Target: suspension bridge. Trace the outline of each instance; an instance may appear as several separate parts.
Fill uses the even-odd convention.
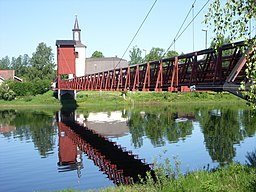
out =
[[[111,70],[104,71],[79,77],[75,77],[70,79],[62,80],[59,73],[58,76],[58,90],[73,90],[77,91],[84,90],[119,91],[168,91],[172,92],[207,91],[214,91],[218,92],[223,91],[227,91],[239,96],[242,94],[238,91],[242,81],[247,82],[245,71],[247,58],[252,52],[252,46],[245,45],[243,41],[234,43],[224,45],[217,50],[211,49],[207,49],[169,58],[165,58],[161,60],[134,65],[123,68],[116,67]]]

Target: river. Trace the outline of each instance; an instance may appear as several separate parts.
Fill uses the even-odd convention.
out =
[[[164,107],[158,106],[150,106],[126,108],[79,108],[74,111],[66,110],[56,111],[48,109],[35,108],[29,109],[0,109],[0,191],[30,191],[57,190],[69,188],[83,190],[100,188],[117,185],[121,183],[130,183],[129,179],[142,171],[147,170],[160,163],[165,164],[167,158],[171,161],[172,168],[183,173],[190,171],[202,169],[208,170],[234,162],[245,164],[248,160],[248,155],[256,150],[256,119],[246,107],[204,105],[195,107],[178,105]],[[175,168],[178,161],[179,167]]]

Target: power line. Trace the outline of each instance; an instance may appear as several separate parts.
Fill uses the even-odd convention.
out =
[[[157,1],[158,0],[155,0],[153,4],[147,14],[140,26],[130,42],[122,56],[119,61],[114,68],[115,69],[120,63],[124,56],[128,50],[130,46],[136,37],[143,25],[148,17],[150,13],[154,7]]]
[[[168,51],[173,44],[175,47],[175,43],[177,39],[177,37],[179,34],[182,28],[191,12],[194,7],[194,5],[196,2],[196,0],[195,0],[192,5],[185,18],[179,29],[174,38],[172,43],[171,44],[168,48],[166,52],[164,53],[163,58]]]
[[[197,13],[188,24],[184,29],[179,35],[176,35],[175,41],[177,41],[180,37],[187,29],[191,24],[192,23],[193,23],[195,19],[201,12],[209,2],[211,0],[208,0]],[[173,44],[175,42],[172,42],[164,54],[162,58],[165,56],[165,55],[169,50]],[[191,10],[193,8],[193,4],[192,6]]]
[[[177,33],[174,39],[175,42],[176,40],[176,39],[179,33],[186,21],[190,13],[194,7],[194,5],[196,2],[196,0],[195,0],[193,4],[192,5],[192,6],[186,16],[184,20]]]

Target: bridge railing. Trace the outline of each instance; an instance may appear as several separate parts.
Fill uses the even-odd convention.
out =
[[[244,42],[238,42],[236,43],[224,45],[216,51],[213,49],[207,49],[178,56],[136,65],[129,66],[125,68],[116,68],[112,70],[97,73],[60,81],[60,89],[67,90],[114,90],[163,91],[189,91],[189,86],[195,86],[199,90],[207,90],[222,91],[225,81],[235,66],[242,55],[242,51],[245,47]],[[245,77],[244,73],[245,67],[240,70],[240,74],[234,83],[240,83]]]

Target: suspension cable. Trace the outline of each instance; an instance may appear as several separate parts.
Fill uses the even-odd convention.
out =
[[[201,12],[209,2],[211,0],[208,0],[197,13],[187,25],[182,32],[178,35],[177,34],[175,40],[176,42],[187,29],[194,21],[195,19]],[[175,42],[173,41],[168,48],[162,57],[163,58],[169,50],[173,44]],[[194,4],[193,3],[191,10],[192,10]]]
[[[143,21],[139,27],[137,31],[130,42],[123,54],[119,61],[115,66],[114,68],[115,70],[118,65],[119,65],[123,58],[126,53],[134,40],[142,27],[148,17],[150,13],[154,7],[157,1],[158,0],[155,0],[153,4],[147,14]]]

